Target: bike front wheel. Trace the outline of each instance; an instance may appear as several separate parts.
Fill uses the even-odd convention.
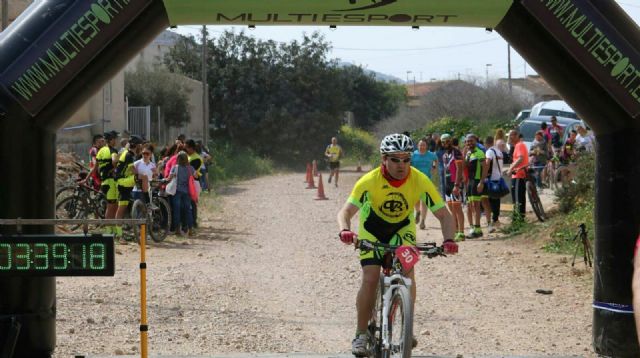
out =
[[[535,214],[540,222],[544,222],[546,218],[544,210],[535,185],[532,181],[527,181],[526,186],[527,196]]]
[[[152,211],[152,221],[150,224],[150,233],[152,238],[154,242],[162,242],[167,236],[169,232],[171,224],[171,208],[167,200],[161,197],[154,197],[153,202],[156,207]]]
[[[395,290],[392,296],[389,309],[388,321],[389,325],[389,334],[390,350],[382,357],[405,358],[411,358],[413,331],[413,315],[409,290],[403,286],[398,286]]]

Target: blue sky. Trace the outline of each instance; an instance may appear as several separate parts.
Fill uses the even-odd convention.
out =
[[[507,44],[498,33],[478,28],[422,27],[418,30],[405,27],[339,27],[331,31],[328,27],[296,26],[259,26],[249,31],[246,26],[208,26],[208,30],[213,36],[228,29],[243,30],[250,35],[260,38],[286,42],[296,39],[301,39],[303,33],[321,32],[333,46],[331,57],[376,71],[395,76],[403,80],[427,82],[433,79],[438,80],[473,77],[483,82],[488,73],[489,79],[503,78],[507,77]],[[512,48],[511,56],[512,76],[516,78],[536,73]],[[640,22],[640,0],[617,1],[622,7],[636,22]],[[201,26],[180,26],[176,31],[183,34],[199,35]]]

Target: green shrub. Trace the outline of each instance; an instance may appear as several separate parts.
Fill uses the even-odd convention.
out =
[[[209,178],[214,182],[222,182],[245,179],[251,178],[272,173],[274,167],[273,163],[270,159],[261,157],[257,155],[249,149],[235,147],[228,143],[216,143],[209,146],[212,150],[213,163],[209,167]]]
[[[497,120],[485,121],[477,121],[466,118],[460,118],[444,117],[437,120],[430,122],[423,128],[414,132],[412,134],[416,139],[432,133],[439,133],[437,134],[447,133],[459,138],[469,133],[474,133],[482,140],[489,135],[494,135],[496,129],[501,128],[508,129],[505,122]]]
[[[379,144],[376,138],[371,134],[363,130],[345,125],[341,127],[339,138],[339,142],[346,154],[346,161],[356,164],[379,164],[380,158],[379,159],[378,148]]]
[[[567,185],[556,190],[556,194],[559,206],[559,210],[564,213],[568,213],[579,207],[586,205],[594,200],[595,160],[595,155],[592,153],[582,153],[577,160],[575,170],[575,175],[572,181]]]

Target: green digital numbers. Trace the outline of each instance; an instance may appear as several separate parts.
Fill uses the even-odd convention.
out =
[[[89,262],[91,270],[100,270],[105,268],[105,248],[103,244],[94,243],[89,246],[89,255],[90,257]]]
[[[49,267],[49,245],[44,243],[35,243],[33,251],[34,253],[34,258],[33,262],[36,270],[47,270]]]
[[[15,245],[15,262],[17,270],[26,270],[30,269],[31,265],[30,258],[30,252],[31,250],[29,244],[23,243],[19,243]],[[23,252],[21,254],[20,251],[22,248]]]
[[[52,249],[53,265],[54,269],[59,270],[63,270],[67,269],[68,262],[67,253],[67,245],[61,243],[53,244]]]
[[[12,252],[11,245],[7,243],[4,243],[0,244],[0,270],[10,270],[12,266]]]

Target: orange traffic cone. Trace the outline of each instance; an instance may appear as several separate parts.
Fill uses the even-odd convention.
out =
[[[314,183],[314,179],[311,172],[311,169],[309,169],[308,175],[309,179],[308,184],[306,188],[307,189],[314,189],[316,188]],[[310,165],[309,168],[311,168]]]
[[[313,176],[318,176],[317,162],[318,161],[314,160],[312,162],[312,172]]]
[[[308,163],[307,163],[306,168],[305,181],[304,179],[303,183],[309,183],[311,175],[311,165]]]
[[[318,186],[317,195],[314,199],[315,200],[327,200],[329,199],[325,196],[322,178],[321,174],[319,174],[319,182]]]

